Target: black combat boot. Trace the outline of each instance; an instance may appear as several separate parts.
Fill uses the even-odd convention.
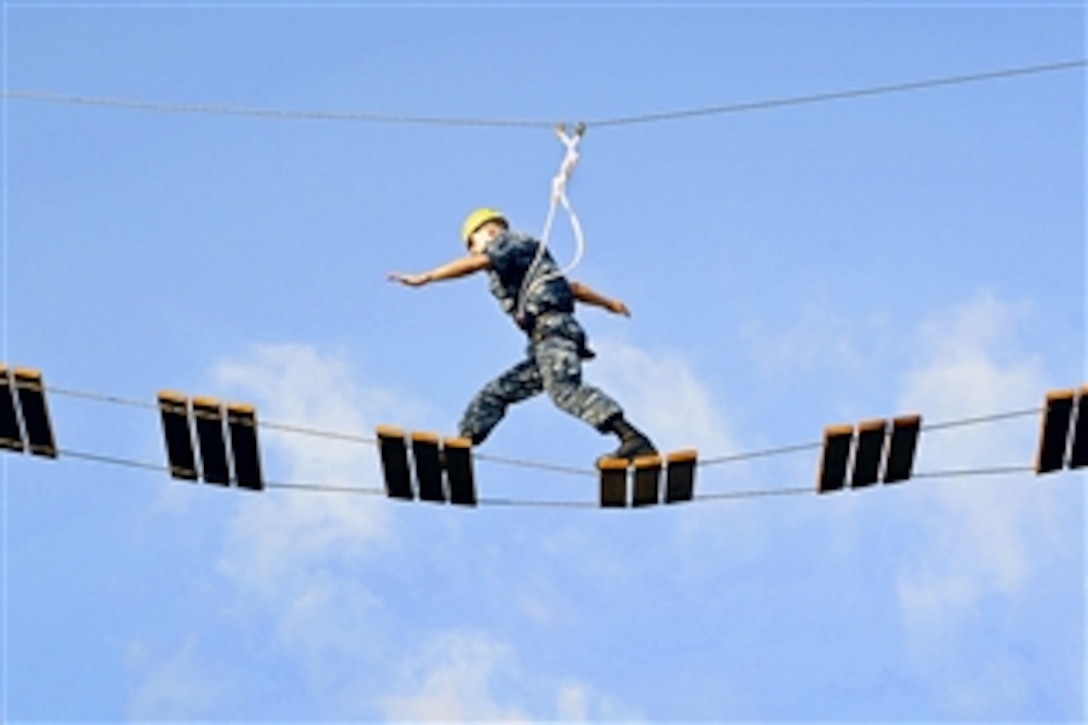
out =
[[[625,420],[622,414],[617,414],[608,419],[601,427],[602,432],[610,432],[616,434],[620,439],[621,445],[610,457],[630,460],[640,456],[652,455],[658,452],[647,436]]]

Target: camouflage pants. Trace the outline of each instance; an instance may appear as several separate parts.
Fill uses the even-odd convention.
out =
[[[508,406],[546,391],[558,407],[597,428],[614,415],[623,411],[614,400],[599,389],[582,384],[581,361],[585,343],[558,336],[548,336],[531,344],[528,358],[487,384],[469,404],[459,425],[460,434],[478,443],[483,441],[503,417]]]

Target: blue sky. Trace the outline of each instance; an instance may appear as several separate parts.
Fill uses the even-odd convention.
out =
[[[747,720],[1078,721],[1085,715],[1084,475],[933,479],[859,493],[722,501],[640,511],[492,508],[454,510],[361,496],[269,491],[259,497],[173,482],[164,475],[64,458],[56,462],[4,454],[2,710],[4,720]],[[1047,390],[1085,381],[1085,73],[1075,70],[918,92],[639,125],[589,128],[569,194],[587,232],[588,250],[574,276],[630,305],[631,320],[588,309],[579,314],[600,357],[585,368],[663,448],[697,446],[706,457],[818,440],[825,425],[920,411],[932,422],[1038,406]],[[449,433],[477,387],[521,357],[524,343],[477,278],[412,290],[385,282],[388,271],[421,271],[461,253],[457,230],[466,212],[482,204],[505,209],[516,228],[538,233],[562,148],[548,128],[485,128],[164,113],[5,99],[3,115],[3,362],[41,368],[49,385],[151,401],[163,387],[257,404],[261,419],[366,435],[380,422]],[[781,3],[666,7],[646,5],[387,7],[357,3],[3,3],[5,88],[178,104],[571,122],[770,99],[1077,59],[1086,54],[1082,3]],[[61,447],[144,461],[164,460],[155,412],[52,395],[50,403]],[[482,452],[586,468],[614,443],[538,399],[513,409]],[[272,480],[380,487],[378,460],[370,447],[262,430],[266,471]],[[1024,418],[924,435],[918,470],[1032,464],[1038,421]],[[815,451],[699,471],[699,493],[812,486]],[[481,496],[593,500],[594,480],[478,462]],[[572,255],[570,231],[560,223],[552,242],[560,260]]]

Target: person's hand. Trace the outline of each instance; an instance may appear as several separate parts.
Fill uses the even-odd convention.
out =
[[[610,312],[628,317],[632,316],[628,308],[622,301],[613,299],[609,301],[607,308]]]
[[[388,275],[388,280],[398,282],[407,286],[416,287],[426,284],[430,281],[430,277],[427,273],[419,274],[392,273]]]

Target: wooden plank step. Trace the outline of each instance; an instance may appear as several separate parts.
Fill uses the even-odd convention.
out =
[[[627,506],[627,473],[630,462],[626,459],[603,457],[597,463],[600,474],[600,506],[606,508],[622,508]]]
[[[898,417],[893,420],[891,438],[888,448],[887,461],[885,466],[884,483],[896,483],[906,481],[911,477],[921,428],[922,417],[918,415],[906,415]]]
[[[404,500],[414,500],[415,496],[408,461],[407,449],[405,439],[405,431],[401,428],[393,426],[382,425],[377,428],[378,445],[387,497]]]
[[[857,446],[851,482],[851,487],[856,489],[871,486],[879,482],[880,478],[880,469],[883,462],[887,436],[888,422],[882,419],[864,421],[858,425],[857,434]]]
[[[17,452],[25,452],[25,444],[15,404],[15,395],[10,372],[6,366],[0,364],[0,447]]]
[[[264,484],[258,444],[256,410],[252,405],[237,403],[227,404],[227,421],[235,482],[238,487],[254,491],[264,491]]]
[[[837,491],[844,488],[848,472],[854,437],[854,427],[850,425],[833,425],[825,428],[824,435],[823,453],[817,483],[817,492],[821,494]]]
[[[449,488],[449,502],[455,505],[470,506],[476,506],[477,502],[472,463],[472,444],[470,439],[457,437],[452,437],[443,439],[443,449]]]
[[[195,481],[199,478],[196,468],[196,462],[189,409],[190,402],[187,396],[173,391],[160,391],[157,397],[166,451],[172,477],[176,479]]]
[[[14,373],[14,382],[26,438],[27,449],[34,455],[57,458],[56,444],[45,398],[45,389],[41,371],[25,368],[15,368]]]
[[[691,501],[693,497],[695,476],[697,465],[697,451],[693,449],[686,449],[669,453],[666,458],[667,468],[665,502],[670,504]]]
[[[1074,405],[1075,391],[1071,390],[1050,391],[1046,397],[1045,407],[1042,417],[1039,445],[1036,460],[1036,474],[1044,474],[1064,469],[1069,437],[1071,419]]]
[[[447,496],[444,488],[439,444],[441,439],[437,434],[426,432],[415,431],[410,434],[413,461],[420,500],[443,503],[447,501]]]
[[[655,505],[659,504],[661,499],[660,483],[663,464],[663,460],[660,455],[654,455],[638,457],[634,459],[634,493],[632,505],[636,507]]]
[[[226,486],[230,484],[229,458],[224,432],[224,419],[221,402],[217,399],[210,397],[197,397],[192,400],[192,415],[194,419],[200,455],[202,476],[206,483]]]

